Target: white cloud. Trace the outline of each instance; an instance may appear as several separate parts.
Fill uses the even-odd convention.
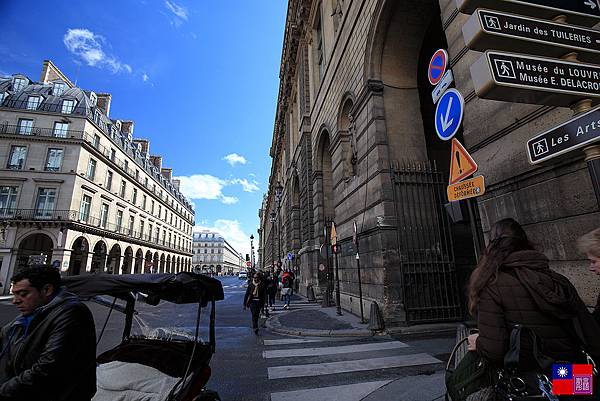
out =
[[[227,205],[238,203],[239,199],[233,196],[225,196],[222,191],[226,186],[236,184],[231,180],[224,180],[214,176],[205,174],[196,174],[198,175],[174,177],[180,180],[180,190],[190,200],[195,199],[218,200]],[[251,186],[253,184],[247,183]]]
[[[232,167],[236,164],[246,164],[247,162],[246,158],[236,153],[232,153],[224,157],[223,160],[227,161]]]
[[[63,42],[70,52],[84,61],[87,65],[102,68],[106,67],[114,73],[125,71],[131,74],[132,70],[131,66],[118,60],[115,56],[107,54],[102,48],[106,41],[101,35],[97,35],[87,29],[68,29],[63,38]]]
[[[222,196],[221,199],[222,203],[227,204],[234,204],[238,202],[239,200],[238,198],[230,196]]]
[[[236,220],[217,219],[212,226],[206,224],[194,226],[194,231],[208,230],[217,232],[222,235],[225,239],[237,252],[241,253],[245,256],[246,253],[250,254],[250,245],[249,234],[246,234],[241,227],[240,222]],[[255,235],[254,247],[255,249],[255,256],[256,258],[257,240],[257,236]]]
[[[177,5],[176,3],[165,0],[165,4],[166,8],[174,14],[175,18],[171,23],[178,27],[183,21],[187,21],[188,19],[187,9],[182,6]]]
[[[246,179],[236,179],[230,180],[231,184],[238,184],[242,186],[244,191],[247,192],[254,192],[259,190],[258,184],[256,181],[250,182]]]
[[[142,80],[145,82],[147,82],[149,80],[149,76],[144,72],[142,76]]]

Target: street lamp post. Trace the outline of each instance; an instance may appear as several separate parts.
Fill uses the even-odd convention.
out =
[[[281,204],[281,200],[283,189],[283,188],[279,181],[278,180],[276,188],[275,189],[275,196],[277,204],[277,209],[278,231],[278,262],[281,263],[281,218],[280,214]]]
[[[272,227],[271,226],[272,240],[271,242],[272,246],[272,271],[275,272],[275,224],[276,212],[272,211],[269,216],[270,216],[270,220]]]
[[[254,237],[253,234],[251,234],[250,239],[251,245],[251,249],[250,260],[252,269],[254,269],[255,268],[254,263],[254,256],[253,245],[253,241]]]

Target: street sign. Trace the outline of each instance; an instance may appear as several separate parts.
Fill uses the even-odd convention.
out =
[[[576,149],[581,148],[593,142],[600,140],[600,106],[584,114],[578,116],[558,126],[540,134],[531,139],[527,143],[527,150],[530,163],[535,164],[540,163]]]
[[[450,140],[458,131],[462,122],[464,106],[464,98],[458,90],[454,89],[449,89],[443,94],[436,107],[435,120],[435,127],[438,137],[443,140]]]
[[[249,267],[251,267],[251,262],[246,262],[246,266]]]
[[[290,261],[293,260],[294,256],[295,255],[291,252],[290,251],[287,255],[287,259]]]
[[[448,55],[447,51],[443,49],[440,49],[435,52],[430,61],[428,69],[428,76],[429,82],[433,85],[437,85],[442,79],[446,71],[448,60]]]
[[[512,14],[482,9],[478,9],[467,21],[462,29],[465,42],[468,48],[479,51],[484,51],[490,49],[521,52],[525,53],[559,58],[569,52],[578,52],[578,60],[590,62],[600,63],[600,31],[596,30]]]
[[[453,184],[469,176],[477,171],[478,167],[476,163],[472,157],[463,146],[455,137],[452,141],[449,184]]]
[[[331,222],[331,232],[330,237],[331,241],[331,245],[335,247],[335,246],[337,243],[337,235],[335,226],[334,222]]]
[[[471,67],[471,74],[477,95],[481,98],[526,103],[566,107],[583,98],[600,98],[600,66],[541,57],[510,53],[487,51]]]
[[[452,71],[453,70],[448,70],[444,75],[442,79],[436,86],[432,92],[433,103],[436,104],[439,99],[445,92],[454,81],[454,77]]]
[[[600,2],[597,0],[456,0],[457,7],[462,13],[472,14],[478,8],[491,8],[496,10],[548,19],[552,19],[559,15],[563,15],[567,16],[567,22],[590,27],[600,21]]]
[[[483,195],[485,192],[485,183],[484,176],[478,176],[470,179],[453,184],[449,185],[447,189],[447,193],[449,201],[457,201],[479,196]]]

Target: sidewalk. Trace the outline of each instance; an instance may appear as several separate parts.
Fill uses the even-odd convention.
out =
[[[381,334],[395,336],[420,336],[450,334],[456,333],[457,323],[439,323],[400,327],[393,327],[380,332],[374,332],[368,328],[368,323],[361,323],[359,317],[343,310],[341,316],[337,315],[335,306],[322,308],[318,302],[309,302],[305,297],[295,294],[292,299],[290,308],[267,319],[266,324],[267,328],[276,333],[288,335],[304,336],[363,337]]]

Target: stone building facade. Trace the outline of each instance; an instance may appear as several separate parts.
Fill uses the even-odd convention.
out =
[[[192,262],[195,269],[200,272],[220,275],[223,274],[234,274],[239,273],[240,269],[243,265],[243,258],[219,233],[208,230],[193,233],[193,252]]]
[[[0,80],[0,282],[7,283],[13,273],[32,263],[52,263],[69,275],[100,272],[118,274],[191,270],[192,231],[195,211],[178,189],[177,182],[172,182],[171,169],[162,167],[162,157],[150,155],[148,140],[133,138],[133,122],[109,118],[111,95],[79,89],[50,61],[44,61],[41,80],[36,83],[20,73]]]
[[[470,67],[482,54],[466,48],[461,29],[468,16],[458,12],[455,0],[289,0],[280,72],[280,84],[271,150],[272,163],[268,194],[260,210],[262,264],[269,269],[277,260],[277,241],[282,240],[283,255],[292,252],[299,257],[301,289],[311,286],[319,296],[332,286],[333,267],[338,263],[342,306],[356,314],[358,310],[358,274],[353,234],[356,223],[365,311],[373,300],[378,303],[388,326],[460,319],[465,315],[464,297],[466,281],[492,223],[507,216],[520,220],[533,242],[550,258],[552,268],[570,277],[589,304],[600,283],[586,271],[584,256],[577,253],[575,239],[598,226],[600,214],[583,152],[574,152],[557,161],[534,167],[528,163],[525,144],[529,138],[572,117],[571,109],[478,99],[471,80]],[[457,88],[465,98],[465,119],[458,137],[479,164],[479,172],[485,176],[487,192],[475,200],[449,204],[445,193],[450,162],[450,143],[439,140],[434,129],[434,106],[426,70],[432,54],[440,48],[448,49]],[[339,253],[334,258],[326,249],[332,221],[336,226]],[[275,189],[280,184],[283,189],[279,203],[276,198]]]

